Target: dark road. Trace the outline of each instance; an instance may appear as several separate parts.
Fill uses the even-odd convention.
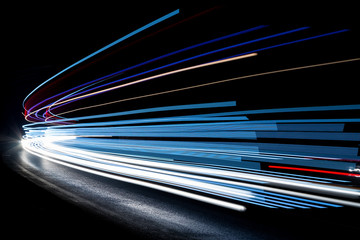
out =
[[[237,212],[230,210],[163,192],[95,175],[66,167],[29,154],[16,146],[11,150],[5,151],[1,168],[2,184],[2,212],[6,212],[3,216],[3,232],[15,236],[22,235],[26,236],[33,235],[40,238],[47,238],[49,233],[54,236],[117,236],[121,239],[311,239],[339,237],[343,238],[356,236],[358,228],[355,216],[359,215],[359,209],[347,208],[308,210],[272,210],[260,208],[248,207],[247,212]]]

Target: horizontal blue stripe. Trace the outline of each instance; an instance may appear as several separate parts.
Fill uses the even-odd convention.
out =
[[[329,132],[257,132],[256,134],[257,138],[276,138],[297,139],[302,139],[323,140],[327,140],[346,141],[360,141],[360,133],[351,133],[345,132],[347,133]]]

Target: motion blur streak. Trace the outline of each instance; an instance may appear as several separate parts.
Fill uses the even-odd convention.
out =
[[[301,59],[302,50],[313,43],[324,52],[331,54],[333,49],[327,49],[321,41],[331,40],[336,47],[337,40],[349,33],[349,29],[335,29],[325,32],[306,27],[273,30],[268,26],[249,27],[226,31],[220,34],[215,31],[194,40],[189,36],[189,42],[176,44],[176,38],[187,36],[185,31],[174,37],[156,34],[157,38],[147,46],[144,40],[138,46],[140,53],[130,47],[120,54],[121,60],[116,63],[117,51],[100,56],[106,49],[110,51],[113,46],[146,30],[154,29],[160,21],[163,29],[168,19],[178,14],[176,10],[134,31],[76,62],[48,79],[33,90],[24,100],[25,111],[24,116],[30,123],[23,126],[25,134],[21,142],[25,150],[44,159],[76,169],[94,174],[156,189],[242,212],[252,206],[282,209],[335,208],[345,206],[360,207],[360,190],[359,186],[360,166],[359,146],[360,140],[360,105],[356,103],[316,104],[307,105],[303,103],[293,105],[285,98],[275,104],[270,103],[293,81],[293,75],[309,74],[301,80],[311,79],[316,70],[324,74],[330,69],[353,67],[360,59],[351,53],[325,60],[312,52]],[[76,67],[96,55],[100,57],[89,71],[82,74]],[[273,63],[273,54],[279,52],[283,54],[279,61],[286,61],[285,68]],[[154,42],[160,45],[167,43],[168,48],[152,52]],[[63,73],[75,70],[57,82],[50,82]],[[275,78],[285,75],[286,83],[277,83]],[[175,35],[180,24],[172,24],[171,30]],[[206,22],[194,22],[194,28],[203,30],[197,24]],[[245,84],[251,80],[256,83],[249,87]],[[301,51],[295,51],[298,45],[304,47]],[[205,13],[197,16],[205,17]]]
[[[360,135],[350,135],[342,130],[346,119],[331,119],[331,123],[318,123],[319,119],[271,120],[251,121],[247,119],[253,114],[271,113],[271,109],[249,112],[247,116],[228,117],[242,112],[219,112],[215,114],[205,114],[146,119],[139,119],[105,122],[82,123],[47,127],[25,127],[28,135],[22,142],[26,150],[68,164],[115,175],[148,182],[178,189],[194,191],[207,199],[211,197],[220,201],[222,206],[229,206],[221,203],[228,201],[232,209],[232,204],[247,203],[273,208],[309,208],[338,207],[342,205],[360,206],[356,201],[360,196],[360,189],[347,186],[352,179],[339,179],[328,177],[336,171],[311,171],[325,175],[313,176],[269,171],[261,169],[261,164],[275,163],[326,168],[340,170],[336,172],[348,177],[359,176],[345,172],[357,167],[359,158],[347,147],[306,146],[286,144],[268,144],[245,142],[237,143],[220,141],[220,139],[243,139],[248,140],[262,138],[269,134],[273,138],[282,133],[291,135],[295,137],[311,139],[315,133],[321,138],[327,139],[346,138],[350,141],[360,141]],[[356,106],[313,107],[319,111],[341,111],[341,109],[360,109]],[[165,141],[120,139],[129,136],[138,138],[145,137],[154,137],[158,138],[171,137],[178,140]],[[220,142],[194,141],[184,141],[180,139],[190,137],[213,138]],[[300,112],[302,108],[274,109],[274,112]],[[179,112],[187,106],[174,106],[162,108]],[[275,188],[287,189],[286,194],[278,193]],[[208,123],[192,123],[198,119]],[[214,104],[203,104],[202,106],[217,106]],[[302,192],[307,192],[306,198],[302,197]],[[150,110],[137,110],[137,112],[145,112]],[[292,168],[300,171],[306,168]],[[270,164],[269,169],[277,168]],[[347,119],[353,121],[360,121],[359,119]],[[194,104],[187,108],[196,108]],[[181,121],[185,123],[171,123]],[[142,125],[145,121],[149,125]],[[305,107],[304,110],[313,110]],[[284,167],[279,169],[292,169]],[[125,126],[131,123],[131,127]],[[322,201],[317,200],[321,196]]]
[[[40,104],[41,104],[52,99],[61,95],[77,89],[81,87],[84,89],[78,90],[64,97],[63,97],[56,101],[58,102],[69,96],[74,96],[75,93],[77,93],[82,90],[93,85],[100,81],[102,81],[107,78],[112,77],[116,75],[124,72],[141,66],[152,62],[157,61],[166,57],[186,51],[208,44],[212,43],[245,33],[259,29],[264,27],[266,26],[259,26],[257,27],[256,27],[245,30],[228,35],[224,36],[204,42],[190,46],[161,56],[141,63],[130,67],[105,76],[95,80],[86,83],[73,88],[61,93],[57,94],[34,105],[29,109],[28,110],[27,119],[31,114],[35,113],[35,114],[40,110],[34,111],[31,110]],[[49,106],[47,106],[43,108],[47,108]],[[52,105],[54,105],[55,101]]]
[[[360,174],[345,173],[343,172],[327,171],[314,169],[300,168],[289,167],[279,166],[275,166],[269,165],[269,168],[286,169],[292,170],[305,171],[314,172],[330,174],[341,175],[345,176],[360,177]]]
[[[25,106],[24,104],[27,99],[32,94],[38,89],[46,83],[50,81],[65,72],[85,61],[104,51],[121,42],[139,33],[144,30],[153,26],[179,13],[179,9],[176,10],[158,19],[151,22],[136,30],[126,35],[111,43],[100,49],[85,57],[66,68],[56,74],[38,86],[24,99],[23,106]]]
[[[227,62],[242,59],[249,57],[252,57],[258,55],[255,53],[250,53],[252,54],[248,54],[234,57],[230,58],[202,64],[197,65],[176,70],[156,75],[142,79],[132,82],[116,86],[102,90],[87,94],[72,98],[59,102],[52,104],[49,108],[53,106],[65,103],[71,101],[83,98],[113,90],[123,87],[129,86],[135,84],[141,83],[150,80],[157,78],[163,77],[169,75],[182,72],[199,68]]]
[[[353,59],[349,59],[337,61],[318,64],[304,66],[292,68],[277,70],[273,71],[254,74],[239,77],[235,78],[226,79],[203,84],[186,87],[162,92],[153,93],[151,94],[138,96],[130,98],[113,101],[94,105],[79,108],[70,110],[65,112],[62,112],[56,115],[56,117],[60,117],[61,115],[78,111],[93,108],[99,107],[111,104],[133,100],[160,95],[165,94],[174,93],[180,91],[190,90],[191,89],[204,87],[212,85],[224,83],[239,80],[273,74],[282,73],[299,70],[318,67],[338,64],[356,61],[360,61],[360,58]],[[51,116],[50,118],[55,116]]]

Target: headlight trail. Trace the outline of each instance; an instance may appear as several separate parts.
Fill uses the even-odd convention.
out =
[[[148,187],[240,211],[244,211],[250,205],[272,208],[296,209],[338,207],[347,206],[360,208],[360,158],[359,154],[360,132],[359,104],[288,105],[273,107],[242,108],[241,91],[259,92],[260,86],[256,89],[250,89],[236,84],[240,80],[273,77],[281,73],[290,75],[305,71],[356,64],[360,58],[338,56],[334,59],[287,67],[245,71],[252,64],[262,62],[269,63],[268,59],[263,60],[262,56],[269,52],[287,51],[296,63],[297,57],[292,51],[300,44],[321,41],[348,33],[348,29],[313,33],[310,27],[303,27],[271,32],[268,26],[263,25],[216,35],[204,40],[178,46],[173,42],[175,48],[154,56],[141,58],[141,54],[134,64],[116,67],[115,71],[106,72],[99,76],[69,74],[73,78],[58,90],[52,80],[76,67],[127,39],[135,36],[178,14],[180,10],[176,10],[138,29],[85,57],[59,72],[35,88],[24,100],[24,118],[32,123],[24,125],[25,135],[22,140],[24,150],[53,162],[94,174]],[[266,104],[272,98],[260,99]],[[50,85],[46,92],[40,90]]]
[[[188,189],[218,198],[270,207],[300,208],[338,206],[343,205],[360,206],[357,202],[360,196],[360,189],[347,186],[353,177],[359,177],[359,174],[345,172],[355,168],[360,160],[357,155],[357,149],[352,150],[348,147],[308,146],[285,144],[265,144],[250,142],[235,143],[231,142],[183,141],[182,138],[235,139],[255,140],[264,137],[264,133],[270,133],[273,139],[279,133],[285,133],[303,139],[312,140],[314,135],[323,140],[338,140],[349,135],[344,130],[346,119],[332,119],[331,123],[318,123],[320,119],[252,121],[247,120],[251,114],[270,114],[272,110],[254,110],[237,119],[227,119],[223,116],[243,115],[243,112],[220,112],[216,114],[208,114],[149,119],[136,119],[113,122],[99,122],[43,127],[25,126],[28,138],[24,139],[23,143],[26,149],[35,153],[96,171],[106,172],[124,177],[140,179],[151,183]],[[359,110],[359,105],[347,106],[277,109],[272,112],[328,111]],[[180,111],[188,108],[232,106],[230,102],[224,103],[166,107],[155,109],[134,110],[133,114],[166,110]],[[317,168],[333,169],[337,171],[315,170],[311,171],[304,168],[276,167],[274,163],[286,165],[311,166]],[[276,187],[280,187],[298,200],[289,200],[286,194],[274,197]],[[270,171],[274,168],[296,170],[298,174],[276,172]],[[159,140],[125,140],[120,138],[132,136],[137,138],[152,137]],[[320,173],[319,177],[302,175],[303,171]],[[348,141],[359,141],[359,133],[353,133]],[[351,178],[341,180],[332,177],[333,173]],[[260,165],[264,163],[268,164],[269,170],[261,170]],[[272,191],[257,192],[267,185]],[[251,187],[246,192],[235,189],[243,189],[244,184]],[[173,137],[172,141],[160,141],[165,137]],[[170,122],[184,122],[185,117],[191,122],[178,124]],[[208,123],[192,123],[199,119]],[[307,198],[301,198],[303,192],[307,192]],[[327,201],[317,201],[319,196]],[[359,123],[360,119],[350,119]],[[301,187],[301,192],[294,191]],[[149,125],[142,125],[145,121]],[[129,112],[121,115],[132,114]]]

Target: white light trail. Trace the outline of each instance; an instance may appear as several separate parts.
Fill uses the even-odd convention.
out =
[[[69,147],[84,137],[77,138],[73,136],[52,136],[30,139],[23,139],[22,143],[25,149],[30,152],[67,166],[79,168],[96,174],[106,172],[114,178],[138,179],[130,181],[143,185],[148,185],[154,188],[225,207],[238,210],[244,210],[243,206],[234,203],[234,201],[250,203],[261,206],[291,208],[298,207],[302,208],[346,205],[360,207],[359,203],[347,200],[342,200],[337,198],[353,198],[358,199],[360,195],[359,189],[326,184],[307,179],[299,180],[294,179],[290,176],[270,176],[261,171],[244,171],[213,167],[205,165],[183,164],[170,159],[152,158],[141,159],[141,155],[137,156],[127,156],[110,151],[84,150],[74,147]],[[297,192],[299,188],[309,193]],[[187,192],[187,190],[198,192],[199,194]],[[275,197],[270,194],[282,194]],[[318,196],[319,192],[325,196]]]
[[[358,126],[360,105],[355,103],[345,105],[297,106],[285,108],[281,102],[271,109],[272,91],[267,89],[267,99],[259,91],[270,84],[247,87],[237,81],[264,79],[275,74],[288,73],[330,67],[358,62],[360,58],[324,62],[299,66],[286,63],[284,67],[274,69],[267,65],[271,51],[280,48],[348,32],[344,29],[326,33],[313,33],[310,27],[302,27],[270,34],[270,30],[262,31],[263,26],[221,36],[211,35],[213,39],[202,42],[192,43],[188,47],[174,46],[161,55],[161,51],[149,54],[144,61],[130,51],[126,52],[135,63],[123,61],[101,64],[97,66],[109,65],[94,75],[95,69],[89,73],[72,75],[71,83],[67,89],[52,86],[43,91],[36,91],[48,82],[98,54],[131,37],[178,14],[176,10],[132,32],[78,61],[56,74],[34,89],[25,99],[25,119],[38,121],[24,126],[25,135],[21,143],[25,150],[44,159],[75,169],[163,191],[239,211],[243,211],[250,205],[272,208],[295,209],[338,207],[346,206],[360,207],[359,169],[360,161],[359,149],[360,133]],[[249,64],[237,65],[241,70],[227,71],[236,64],[226,64],[234,61],[250,59],[255,56],[257,65],[248,70]],[[127,106],[121,103],[112,108],[103,108],[96,112],[88,111],[86,115],[77,114],[68,118],[68,114],[129,101],[134,104]],[[244,92],[251,104],[235,101],[240,97],[245,100],[239,91]],[[266,104],[265,110],[254,106],[260,106],[264,100]],[[115,67],[116,72],[102,73]],[[260,100],[253,105],[253,95]],[[332,59],[344,59],[345,54]],[[260,31],[244,36],[255,29]],[[166,99],[161,95],[175,95]],[[209,86],[220,86],[219,90]],[[133,94],[130,89],[138,89]],[[89,97],[88,101],[79,101]],[[146,49],[145,45],[138,49]],[[290,57],[298,58],[290,53]],[[181,21],[172,25],[177,26]]]

